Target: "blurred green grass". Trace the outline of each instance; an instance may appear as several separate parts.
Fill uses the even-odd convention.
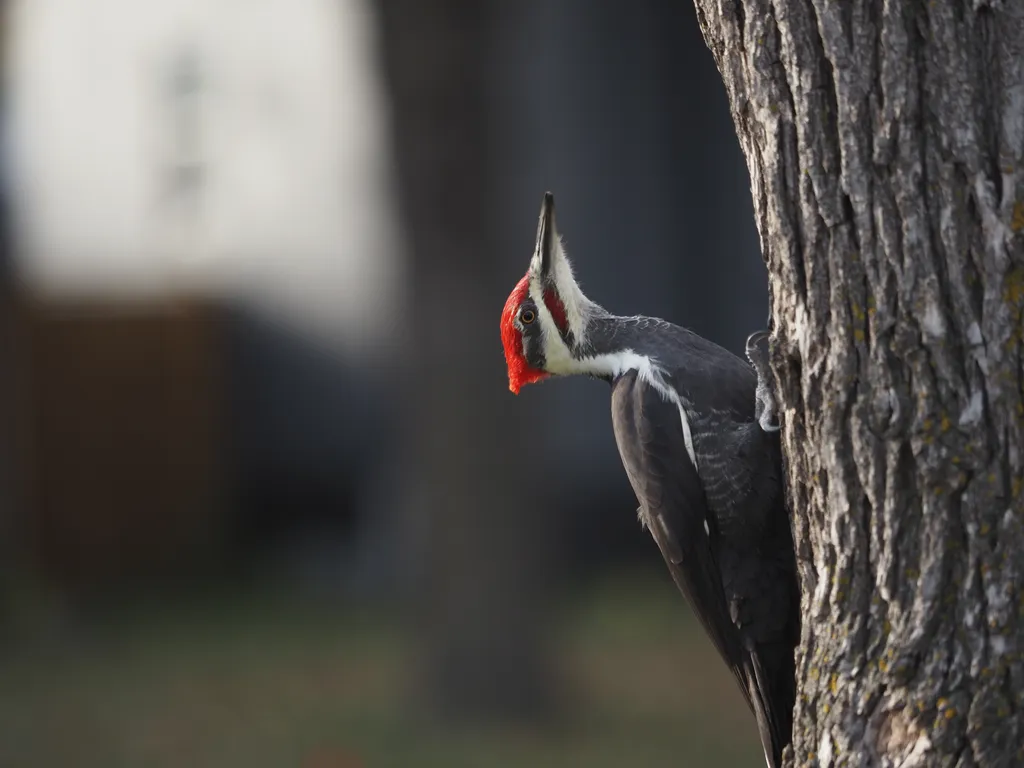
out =
[[[150,607],[57,642],[6,647],[0,660],[0,765],[24,768],[266,768],[286,766],[309,768],[442,768],[651,767],[759,765],[762,759],[752,720],[734,684],[669,581],[649,575],[618,574],[595,588],[566,600],[557,636],[558,669],[566,682],[571,717],[550,728],[504,727],[442,733],[414,717],[411,706],[415,637],[388,618],[272,594],[211,598],[202,606]]]

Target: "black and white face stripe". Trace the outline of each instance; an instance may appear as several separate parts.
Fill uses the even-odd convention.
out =
[[[574,279],[571,265],[563,247],[557,228],[553,197],[550,192],[544,195],[537,230],[535,248],[528,272],[530,279],[530,295],[545,318],[545,327],[552,326],[552,339],[547,343],[558,342],[559,350],[547,354],[548,360],[560,356],[563,349],[572,349],[585,341],[588,315],[597,308],[582,292]]]
[[[546,370],[546,359],[543,340],[543,331],[537,305],[531,297],[522,303],[513,320],[514,325],[521,335],[524,357],[531,368],[542,371]]]

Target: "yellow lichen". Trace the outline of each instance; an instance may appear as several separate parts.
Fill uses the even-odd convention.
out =
[[[1005,301],[1012,305],[1021,305],[1024,301],[1024,269],[1016,268],[1007,273],[1003,296]]]
[[[1014,204],[1010,227],[1013,232],[1020,232],[1024,227],[1024,202],[1018,201]]]

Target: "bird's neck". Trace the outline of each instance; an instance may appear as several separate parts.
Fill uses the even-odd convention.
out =
[[[590,315],[581,339],[568,350],[570,360],[562,361],[568,373],[581,374],[609,380],[613,380],[629,370],[636,370],[642,374],[649,375],[655,372],[656,363],[649,354],[642,330],[653,319],[641,317],[623,317],[612,314],[596,306],[594,312]]]

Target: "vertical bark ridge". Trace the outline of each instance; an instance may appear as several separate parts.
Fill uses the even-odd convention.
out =
[[[778,345],[772,358],[784,420],[783,436],[803,589],[804,631],[797,659],[800,683],[792,757],[794,765],[1007,765],[1024,763],[1024,667],[1021,662],[1024,430],[1024,1],[946,0],[694,0],[704,35],[721,72],[750,174],[755,214],[768,267]]]

